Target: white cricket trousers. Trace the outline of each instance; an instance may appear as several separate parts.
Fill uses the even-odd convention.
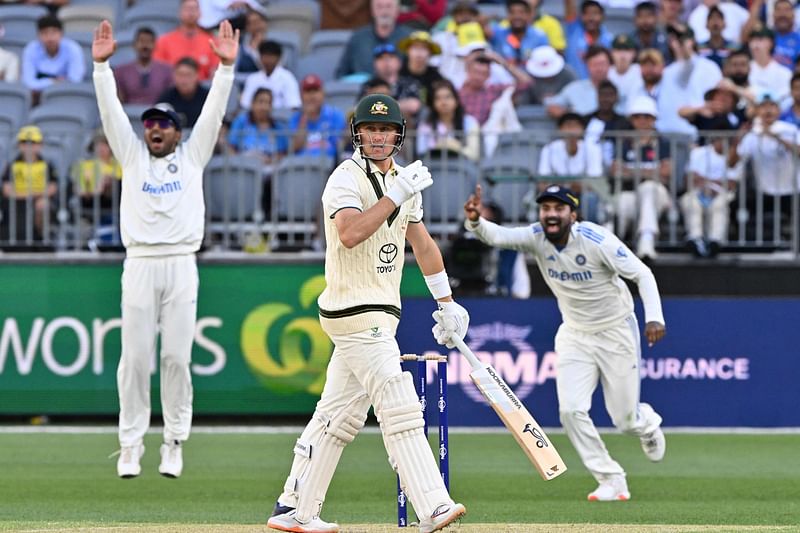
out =
[[[346,335],[330,335],[335,347],[327,368],[326,382],[314,415],[297,442],[309,443],[312,447],[318,443],[331,422],[341,418],[343,412],[348,412],[352,415],[365,417],[371,403],[376,413],[380,414],[387,394],[386,383],[401,374],[400,351],[392,331],[387,328],[377,328]],[[428,509],[432,503],[452,502],[441,478],[431,449],[425,437],[421,434],[415,444],[420,447],[420,463],[405,466],[416,470],[426,483],[435,488],[427,493],[429,501],[411,501],[419,516],[427,516],[432,509]],[[295,455],[291,470],[278,501],[283,505],[297,507],[299,497],[298,480],[302,478],[314,455],[309,456]],[[389,459],[393,467],[397,467],[393,457]],[[313,485],[317,480],[309,480],[306,485]],[[384,435],[384,445],[389,449]]]
[[[691,240],[703,238],[706,233],[703,229],[707,227],[708,240],[720,243],[727,241],[729,221],[729,205],[735,195],[727,191],[717,194],[707,207],[701,202],[698,191],[690,190],[683,194],[680,201],[686,227],[687,237]]]
[[[120,406],[119,429],[119,440],[122,447],[140,444],[149,426],[151,412],[150,403],[150,378],[155,367],[156,341],[160,333],[160,387],[165,441],[184,440],[189,438],[192,416],[192,400],[193,394],[189,367],[195,327],[199,280],[195,255],[188,255],[125,258],[122,278],[122,353],[117,373],[117,382]]]
[[[623,236],[633,224],[638,220],[635,232],[637,235],[646,234],[659,235],[658,221],[661,215],[669,209],[672,204],[668,189],[662,183],[652,180],[644,180],[637,187],[635,191],[624,191],[619,194],[617,206],[618,214],[617,221],[621,222],[616,232]]]
[[[640,339],[637,320],[633,314],[617,325],[595,333],[580,332],[562,323],[556,336],[555,347],[558,357],[557,390],[560,418],[568,436],[584,464],[599,483],[613,475],[624,474],[624,470],[609,454],[589,414],[592,396],[599,382],[602,383],[605,405],[612,421],[619,430],[631,435],[642,436],[652,432],[660,426],[662,419],[649,404],[640,403]]]

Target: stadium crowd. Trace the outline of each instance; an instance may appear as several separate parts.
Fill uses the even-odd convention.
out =
[[[241,158],[256,162],[260,171],[256,210],[240,217],[251,222],[287,219],[275,210],[283,195],[272,177],[295,168],[298,189],[306,187],[296,166],[304,157],[320,182],[335,163],[351,155],[349,113],[359,97],[372,93],[392,94],[407,117],[409,138],[399,158],[461,162],[441,179],[465,181],[445,184],[435,195],[472,190],[474,178],[500,185],[513,166],[521,167],[530,191],[513,199],[523,204],[553,180],[567,183],[581,195],[583,217],[606,225],[631,242],[640,258],[654,259],[667,231],[697,257],[714,257],[732,241],[757,243],[759,250],[797,240],[800,130],[800,21],[792,0],[581,0],[500,0],[493,2],[430,0],[300,0],[296,1],[140,0],[109,2],[78,0],[28,0],[0,3],[0,167],[3,177],[0,231],[0,247],[73,246],[65,243],[116,242],[120,169],[98,127],[97,107],[91,82],[91,29],[106,18],[118,29],[117,54],[111,59],[120,98],[136,128],[142,111],[157,102],[168,102],[184,120],[184,138],[189,135],[208,93],[208,81],[217,65],[208,30],[225,18],[242,31],[241,51],[235,67],[236,84],[215,152],[233,174]],[[451,223],[466,196],[459,196],[431,216]],[[306,210],[305,223],[315,218],[319,195]],[[440,236],[457,237],[459,224],[450,224]],[[234,245],[248,246],[243,236]]]

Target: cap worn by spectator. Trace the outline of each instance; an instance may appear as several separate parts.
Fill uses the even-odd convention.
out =
[[[769,91],[763,91],[757,94],[755,99],[757,105],[767,104],[771,104],[778,105],[778,101]]]
[[[768,38],[774,40],[774,32],[766,26],[760,24],[754,28],[751,32],[749,38]]]
[[[181,131],[181,121],[179,116],[172,106],[167,103],[161,102],[144,111],[141,116],[141,120],[144,121],[150,118],[161,117],[167,117],[174,125],[177,131]]]
[[[540,204],[547,200],[555,200],[567,205],[573,210],[578,208],[580,203],[577,195],[574,194],[569,188],[557,185],[550,185],[541,193],[537,197],[536,202]]]
[[[666,30],[667,34],[674,35],[677,39],[682,40],[691,39],[695,39],[695,35],[691,27],[682,25],[669,25]]]
[[[398,55],[397,49],[394,44],[388,43],[383,43],[385,44],[380,44],[376,46],[373,50],[373,57],[376,58],[380,56],[385,54]]]
[[[637,61],[640,64],[647,62],[651,62],[657,65],[664,65],[664,59],[662,54],[658,49],[649,48],[641,51],[638,56]]]
[[[302,79],[301,84],[301,90],[304,91],[321,90],[323,87],[323,82],[320,77],[314,74],[308,74]]]
[[[648,115],[654,118],[658,117],[656,102],[650,96],[640,95],[633,99],[628,108],[628,116],[641,115]]]
[[[623,50],[635,50],[636,46],[632,39],[628,35],[624,34],[619,34],[613,39],[611,47],[612,49]]]
[[[432,55],[437,55],[441,54],[441,47],[433,41],[429,32],[425,31],[414,31],[407,37],[401,40],[398,44],[398,49],[403,53],[407,53],[410,46],[415,43],[420,43],[426,45]]]
[[[738,95],[733,91],[725,87],[715,87],[708,90],[704,95],[704,101],[708,101],[712,99],[719,93],[723,92],[727,93],[731,95],[735,98],[738,98]]]
[[[487,49],[489,45],[484,35],[482,26],[477,22],[470,22],[459,25],[456,34],[458,45],[456,52],[456,56],[464,57],[476,49]]]
[[[549,78],[557,75],[563,70],[565,63],[564,59],[552,46],[540,46],[533,50],[526,64],[526,70],[533,76],[539,78]]]
[[[34,125],[29,125],[21,128],[17,135],[17,142],[22,142],[43,143],[43,136],[40,128]]]

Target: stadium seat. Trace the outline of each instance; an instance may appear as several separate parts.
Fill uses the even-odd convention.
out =
[[[41,129],[45,138],[45,145],[51,138],[56,138],[73,153],[80,153],[87,137],[96,125],[95,119],[86,115],[85,110],[64,108],[59,105],[41,105],[31,111],[29,121]]]
[[[336,79],[335,72],[352,32],[348,30],[327,30],[316,32],[312,35],[308,53],[299,59],[295,73],[298,79],[302,79],[307,74],[316,74],[325,82]]]
[[[85,113],[90,124],[97,124],[98,112],[97,102],[93,84],[92,82],[85,82],[81,83],[64,83],[54,84],[44,89],[41,96],[41,104],[51,106],[59,106],[66,109],[76,110],[80,110]]]
[[[31,103],[31,92],[27,87],[20,83],[10,83],[0,82],[0,131],[4,126],[10,127],[13,134],[24,123],[30,109]]]
[[[271,230],[281,236],[290,247],[297,244],[296,239],[298,234],[302,234],[302,244],[309,245],[317,231],[317,222],[321,208],[320,200],[326,180],[334,165],[334,161],[328,157],[316,156],[289,156],[281,160],[271,179]],[[277,240],[273,238],[274,247],[278,246]]]
[[[58,17],[63,23],[64,32],[93,32],[96,27],[104,20],[114,20],[115,12],[113,5],[103,4],[98,1],[93,4],[87,4],[79,5],[71,4],[61,7],[58,12]]]
[[[606,8],[604,21],[604,25],[612,35],[627,34],[634,30],[633,16],[634,16],[633,10],[624,8]]]
[[[7,32],[0,38],[0,47],[7,51],[14,53],[20,58],[22,58],[23,51],[26,45],[37,37],[35,36],[32,38],[24,34],[11,33]]]
[[[557,122],[547,114],[546,107],[542,105],[523,105],[516,107],[517,116],[524,130],[528,130],[536,132],[549,134],[557,129]]]
[[[165,10],[163,6],[156,2],[136,3],[124,12],[121,28],[134,30],[141,26],[148,26],[159,35],[169,32],[175,29],[179,23],[177,14],[177,10]]]
[[[492,157],[514,160],[521,166],[528,169],[531,175],[537,171],[539,154],[543,145],[550,139],[546,136],[544,137],[533,135],[529,132],[524,131],[517,133],[512,133],[500,134],[497,145],[492,155]]]
[[[521,223],[529,221],[528,213],[534,194],[533,184],[534,186],[533,174],[528,164],[513,155],[496,155],[481,164],[481,173],[487,199],[488,197],[503,207],[505,214],[505,222],[514,223]]]
[[[133,61],[136,59],[136,53],[133,47],[134,35],[137,28],[133,29],[127,28],[119,31],[115,31],[115,39],[117,42],[117,46],[114,54],[110,60],[112,67],[117,67]]]
[[[270,29],[266,35],[266,39],[278,42],[282,48],[281,64],[290,71],[294,72],[299,58],[302,52],[302,45],[300,37],[295,33],[290,30],[282,29],[273,29],[270,25]]]
[[[361,84],[357,83],[332,81],[325,84],[325,103],[341,110],[346,115],[352,110],[361,91]]]
[[[491,20],[501,20],[506,18],[507,13],[507,9],[504,1],[502,4],[480,4],[477,6],[481,15],[485,15]]]
[[[474,190],[478,180],[478,167],[473,161],[448,153],[429,153],[421,158],[429,169],[433,178],[433,184],[427,189],[423,195],[424,220],[426,225],[432,234],[448,235],[457,233],[463,216],[463,204]]]
[[[304,0],[295,0],[291,2],[280,2],[268,5],[266,11],[269,22],[270,33],[277,30],[287,31],[296,35],[299,39],[300,44],[299,53],[305,53],[312,32],[319,27],[317,14],[319,9],[316,2]]]
[[[133,128],[137,135],[140,136],[145,132],[141,118],[142,113],[151,106],[144,104],[124,104],[123,108],[130,121]]]
[[[50,13],[45,7],[33,5],[5,5],[0,7],[0,21],[7,35],[25,39],[29,41],[37,38],[37,30],[36,23],[39,18]]]
[[[214,156],[205,169],[205,186],[207,209],[207,215],[212,222],[224,221],[228,223],[260,222],[264,219],[261,209],[263,162],[255,157],[237,155],[233,157],[225,156]]]

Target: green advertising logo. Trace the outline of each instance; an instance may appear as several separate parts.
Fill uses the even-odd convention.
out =
[[[246,363],[264,386],[272,391],[286,394],[304,392],[315,395],[321,394],[325,379],[325,371],[334,346],[319,324],[315,308],[313,316],[295,316],[295,309],[284,303],[269,303],[256,308],[247,315],[243,322],[241,332],[241,347]],[[318,275],[307,280],[300,289],[299,302],[302,309],[309,312],[325,285],[324,275]]]

